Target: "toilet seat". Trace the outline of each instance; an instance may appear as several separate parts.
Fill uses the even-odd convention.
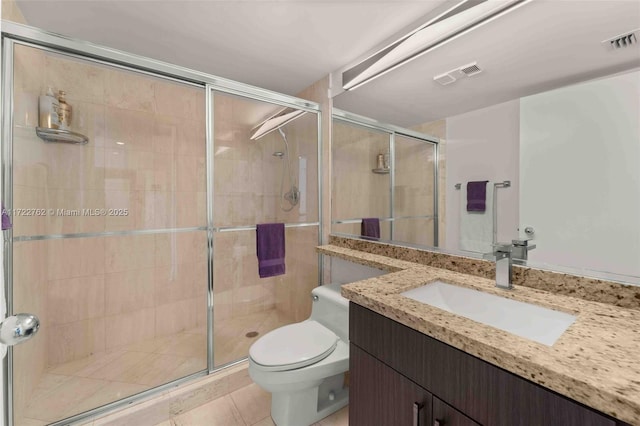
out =
[[[255,342],[250,349],[250,357],[261,369],[269,371],[282,371],[300,368],[316,363],[330,355],[335,350],[339,337],[334,333],[314,320],[309,320],[281,327],[266,334]]]

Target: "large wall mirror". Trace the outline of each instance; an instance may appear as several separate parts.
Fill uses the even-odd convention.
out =
[[[636,1],[531,1],[473,30],[450,40],[398,68],[334,97],[334,107],[438,138],[438,185],[430,185],[439,188],[438,249],[472,256],[491,250],[491,243],[530,238],[537,248],[529,253],[528,266],[602,278],[640,285],[640,43],[640,3]],[[482,217],[468,211],[467,182],[488,181],[485,194],[486,214]],[[404,241],[403,234],[397,234],[396,242],[430,246],[424,242]],[[358,216],[380,216],[382,212],[359,212]],[[471,74],[460,71],[471,63],[476,65]],[[606,40],[628,34],[623,42]],[[493,205],[498,223],[493,226]],[[333,145],[334,157],[341,147]],[[334,227],[333,232],[346,232]]]

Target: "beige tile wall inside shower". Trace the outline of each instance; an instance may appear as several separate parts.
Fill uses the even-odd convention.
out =
[[[280,222],[287,224],[318,222],[317,116],[309,112],[283,127],[289,146],[291,173],[303,196],[299,204],[287,212],[283,210],[292,207],[281,199],[281,181],[287,159],[274,156],[274,152],[285,152],[284,142],[278,131],[274,131],[257,140],[249,140],[252,132],[257,124],[270,113],[277,111],[278,107],[254,100],[214,93],[214,226],[219,227],[254,226],[259,223]],[[275,309],[285,322],[300,321],[308,317],[311,308],[310,291],[318,282],[317,255],[314,248],[318,243],[318,226],[286,228],[286,275],[259,279],[254,230],[223,232],[216,232],[214,238],[214,323],[219,323]],[[306,178],[301,180],[299,174],[305,171],[299,164],[306,164]],[[289,189],[288,178],[285,174],[284,191]]]

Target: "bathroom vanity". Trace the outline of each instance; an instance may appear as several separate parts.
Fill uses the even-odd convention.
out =
[[[446,425],[537,426],[542,425],[577,426],[602,425],[615,426],[640,425],[640,310],[625,308],[541,290],[521,285],[510,291],[497,289],[493,280],[418,263],[414,252],[401,256],[375,254],[329,244],[318,249],[322,253],[385,270],[390,273],[342,286],[342,294],[350,300],[350,425]],[[437,280],[470,289],[574,315],[575,319],[553,344],[540,343],[403,296],[403,293]],[[447,261],[459,264],[466,260],[458,257]]]
[[[625,424],[515,375],[352,302],[350,308],[350,425],[432,425],[437,426],[512,425],[613,426]]]

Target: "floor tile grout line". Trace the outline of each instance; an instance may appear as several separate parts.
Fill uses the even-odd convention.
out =
[[[249,385],[232,392],[231,392],[226,395],[237,412],[239,416],[239,420],[241,421],[243,425],[241,426],[247,426],[249,425],[242,415],[242,412],[238,406],[238,405],[235,400],[232,396],[232,394],[236,392],[249,386],[251,385]]]

